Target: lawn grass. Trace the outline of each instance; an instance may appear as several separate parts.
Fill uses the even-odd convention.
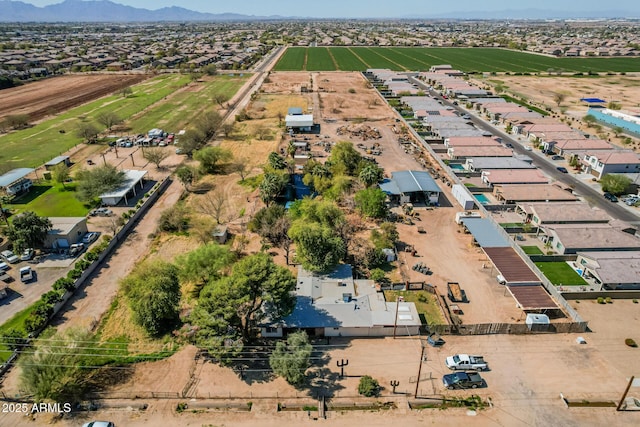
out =
[[[8,331],[12,329],[18,330],[26,333],[24,327],[24,323],[26,319],[31,311],[32,307],[30,306],[17,313],[6,322],[0,326],[0,336],[5,336]],[[0,363],[3,363],[11,356],[12,352],[6,345],[6,340],[2,340],[0,343]]]
[[[322,47],[317,47],[308,50],[307,54],[307,58],[306,69],[309,71],[336,71],[336,64],[333,59],[330,53],[328,48]]]
[[[132,133],[142,134],[153,128],[161,128],[170,132],[176,132],[187,127],[203,111],[217,106],[214,100],[214,95],[223,94],[227,99],[231,99],[248,79],[251,75],[244,72],[243,76],[236,75],[232,76],[226,75],[219,75],[206,80],[191,84],[194,90],[183,91],[173,96],[169,102],[163,102],[149,108],[139,115],[127,121]]]
[[[7,207],[12,210],[12,214],[14,215],[27,211],[34,211],[38,216],[51,217],[81,217],[86,216],[90,208],[78,200],[76,196],[75,183],[60,184],[49,181],[42,181],[42,183],[33,186],[30,192],[8,204]]]
[[[543,255],[544,253],[539,247],[535,246],[521,246],[522,250],[528,255]]]
[[[536,262],[535,264],[554,285],[560,286],[584,286],[588,285],[586,281],[579,276],[566,262]]]
[[[388,290],[384,292],[385,298],[387,302],[395,302],[398,296],[402,296],[405,302],[411,302],[415,303],[418,313],[424,317],[428,324],[444,324],[445,322],[443,317],[435,295],[425,291],[396,291]]]
[[[83,142],[81,138],[75,135],[75,129],[81,121],[95,122],[95,117],[101,112],[114,112],[122,119],[127,119],[150,106],[161,100],[189,82],[189,76],[175,74],[159,76],[131,87],[134,92],[129,96],[113,95],[102,98],[72,109],[27,129],[14,132],[0,136],[0,164],[3,171],[21,167],[37,167],[77,145]]]
[[[529,53],[497,48],[431,48],[409,47],[345,47],[315,48],[289,47],[274,69],[282,71],[301,71],[306,70],[327,71],[335,69],[343,70],[364,71],[368,68],[387,68],[398,71],[409,70],[422,71],[439,64],[450,64],[455,68],[467,72],[543,73],[547,75],[559,72],[569,73],[608,72],[629,72],[640,71],[640,58],[626,57],[604,58],[557,58]],[[321,49],[327,49],[336,61],[313,61],[311,69],[305,58],[309,55],[325,55],[317,52]],[[320,68],[323,64],[328,68]]]

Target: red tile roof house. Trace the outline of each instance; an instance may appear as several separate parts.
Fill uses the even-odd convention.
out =
[[[582,160],[582,168],[584,172],[589,173],[596,177],[597,179],[601,179],[604,175],[612,173],[640,173],[640,157],[635,152],[628,150],[616,150],[606,151],[602,151],[588,151],[584,156]]]

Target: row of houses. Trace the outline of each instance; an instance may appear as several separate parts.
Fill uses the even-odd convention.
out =
[[[458,174],[479,174],[482,184],[491,190],[495,199],[519,214],[523,223],[530,225],[547,249],[559,254],[576,256],[574,270],[591,283],[604,289],[640,289],[640,275],[638,270],[640,245],[637,227],[612,218],[604,212],[590,207],[562,185],[554,182],[534,166],[528,156],[519,156],[503,145],[500,138],[484,134],[442,137],[442,121],[427,120],[433,141],[437,141],[443,155],[459,164]],[[602,140],[591,138],[554,119],[547,118],[501,99],[481,95],[477,98],[467,97],[464,101],[496,123],[503,123],[514,134],[523,136],[533,142],[542,144],[544,149],[568,159],[574,156],[579,160],[583,172],[590,173],[599,179],[607,173],[637,173],[640,167],[640,158],[630,150],[621,150]],[[486,237],[488,225],[467,227],[482,247],[494,245],[501,238],[497,232],[492,240]],[[445,93],[451,93],[450,76],[437,79],[431,72],[430,83]],[[430,107],[435,107],[434,101],[402,99],[403,103],[422,108],[431,101]],[[479,224],[476,218],[467,218],[464,223]],[[471,123],[467,123],[469,131],[479,132]],[[432,112],[427,118],[438,114]]]

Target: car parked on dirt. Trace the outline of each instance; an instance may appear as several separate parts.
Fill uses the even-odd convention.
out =
[[[106,208],[102,207],[104,208],[98,208],[91,211],[89,215],[92,216],[111,216],[113,213],[110,209]]]
[[[81,427],[115,427],[115,423],[108,421],[93,421],[91,422],[86,423]]]
[[[445,387],[450,390],[457,389],[466,389],[470,388],[474,389],[484,385],[484,381],[479,373],[473,372],[457,372],[450,374],[444,375],[442,380]]]
[[[96,240],[98,237],[98,233],[96,232],[89,232],[85,234],[82,239],[82,243],[87,244],[89,244]]]
[[[32,248],[28,248],[24,250],[20,257],[21,261],[27,261],[31,260],[34,256],[35,254],[35,250]]]
[[[5,271],[11,268],[10,267],[6,262],[0,262],[0,273],[1,271]]]
[[[0,253],[0,255],[7,263],[12,264],[18,263],[21,260],[10,250],[5,250]]]
[[[28,266],[20,268],[20,280],[24,283],[26,283],[31,281],[35,279],[35,273],[30,266]]]

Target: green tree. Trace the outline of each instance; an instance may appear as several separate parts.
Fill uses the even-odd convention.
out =
[[[7,229],[7,235],[12,242],[13,240],[14,249],[21,251],[27,248],[32,248],[39,247],[44,241],[49,231],[52,227],[51,221],[45,217],[40,217],[35,213],[31,211],[27,211],[14,217],[12,226]]]
[[[588,114],[583,117],[583,121],[587,124],[587,127],[592,127],[597,121],[596,117],[591,114]]]
[[[615,137],[619,137],[623,132],[624,134],[624,128],[623,128],[619,126],[615,126],[612,130],[613,130]]]
[[[263,202],[268,206],[282,193],[288,183],[289,177],[287,173],[266,172],[261,183],[260,182],[259,188],[260,196]]]
[[[215,174],[219,171],[221,164],[229,162],[233,159],[233,155],[231,151],[220,147],[205,147],[193,153],[195,159],[199,161],[201,170],[205,173]]]
[[[177,267],[169,263],[159,260],[147,261],[137,265],[134,269],[121,283],[122,289],[132,311],[134,321],[141,326],[152,336],[158,336],[171,330],[176,324],[178,320],[180,295],[180,287]]]
[[[260,322],[265,319],[276,321],[290,314],[295,306],[295,297],[293,293],[296,285],[296,279],[288,269],[276,265],[266,253],[258,253],[247,257],[234,264],[230,275],[209,283],[202,291],[198,304],[192,313],[191,320],[197,327],[195,338],[198,344],[217,354],[224,354],[242,346],[251,336]]]
[[[379,395],[380,391],[380,386],[378,381],[370,376],[366,375],[361,378],[358,387],[358,393],[367,397],[375,397]]]
[[[330,156],[327,161],[334,175],[345,175],[354,176],[362,157],[358,151],[354,147],[352,143],[343,141],[337,143],[333,148]]]
[[[167,232],[174,232],[179,233],[188,229],[189,225],[189,215],[184,203],[179,203],[171,206],[162,212],[158,221],[158,226],[159,230]]]
[[[67,165],[63,162],[56,165],[52,170],[54,181],[63,185],[64,188],[66,188],[65,183],[70,177],[70,171]]]
[[[295,203],[291,206],[289,211],[290,215],[293,220],[299,220],[306,223],[315,222],[334,230],[338,228],[345,220],[343,211],[333,202],[328,200],[323,200],[306,198]]]
[[[180,138],[179,147],[182,153],[190,157],[192,156],[193,152],[201,148],[205,144],[206,140],[204,133],[197,129],[189,129]]]
[[[606,174],[600,179],[600,183],[603,191],[611,193],[615,195],[619,195],[625,193],[628,188],[632,182],[632,180],[624,175],[620,175]]]
[[[289,252],[292,241],[288,234],[289,229],[291,225],[291,220],[286,214],[284,207],[279,205],[271,205],[260,210],[254,217],[249,224],[249,229],[258,233],[261,237],[272,245],[285,250],[285,260],[289,265]]]
[[[277,170],[282,170],[286,169],[287,165],[284,158],[281,156],[276,152],[271,152],[268,157],[268,164],[272,169]]]
[[[607,108],[613,110],[621,110],[622,106],[621,103],[615,101],[611,101],[607,104]]]
[[[217,74],[217,68],[215,64],[209,64],[203,67],[202,66],[202,71],[206,74],[210,76],[213,76]]]
[[[199,289],[211,281],[219,279],[225,269],[231,265],[235,260],[235,255],[231,252],[227,246],[220,245],[216,243],[208,243],[194,250],[180,256],[176,259],[176,263],[179,267],[179,277],[182,282],[187,282],[194,283]]]
[[[76,180],[78,181],[77,190],[77,196],[81,201],[88,202],[92,201],[104,193],[112,191],[121,186],[125,180],[125,173],[116,169],[116,167],[109,164],[104,165],[95,167],[91,169],[80,170],[76,175]]]
[[[282,341],[278,341],[275,349],[269,358],[270,366],[276,374],[282,377],[290,384],[298,386],[304,383],[305,379],[305,373],[310,365],[310,358],[312,351],[312,346],[305,331],[290,333],[287,338],[286,343]]]
[[[367,187],[377,184],[383,177],[383,170],[375,164],[371,162],[367,162],[361,169],[358,176],[359,180]]]
[[[330,228],[319,223],[313,222],[309,223],[303,220],[299,220],[294,222],[289,230],[289,235],[296,245],[296,250],[298,259],[306,269],[313,271],[326,271],[337,264],[344,257],[346,250],[344,241]]]
[[[167,150],[160,148],[147,148],[143,150],[143,158],[151,163],[155,164],[157,169],[160,169],[160,165],[164,160],[168,158],[170,154]]]
[[[356,206],[363,215],[370,218],[382,218],[386,217],[388,213],[388,209],[386,205],[386,194],[379,188],[369,188],[355,193],[355,198]]]
[[[189,188],[197,178],[197,172],[191,166],[183,165],[176,169],[176,175],[183,184],[186,190],[189,190]]]

